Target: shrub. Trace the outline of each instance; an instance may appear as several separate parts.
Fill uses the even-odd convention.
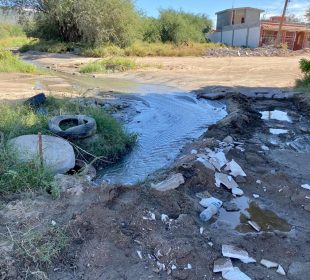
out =
[[[301,90],[309,92],[310,90],[310,60],[305,59],[301,59],[299,65],[300,63],[300,67],[301,71],[304,75],[303,79],[298,79],[296,82],[296,87]]]
[[[159,23],[160,25],[161,38],[162,42],[172,42],[176,44],[194,42],[205,42],[206,39],[204,34],[208,32],[213,25],[206,15],[197,15],[169,9],[167,10],[161,10],[160,13]]]
[[[4,72],[9,73],[13,72],[28,73],[33,73],[37,71],[36,67],[33,65],[23,62],[17,55],[13,55],[11,51],[0,50],[0,72]]]
[[[117,71],[121,72],[137,68],[137,66],[135,62],[129,59],[125,58],[108,58],[110,59],[106,59],[94,62],[89,63],[81,67],[80,72],[83,73],[105,72],[109,71],[109,70],[113,71]]]
[[[310,74],[310,60],[305,59],[301,59],[300,62],[300,68],[302,72],[305,76],[309,76]]]

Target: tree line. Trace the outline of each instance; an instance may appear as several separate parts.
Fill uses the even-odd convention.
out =
[[[30,20],[26,20],[23,16],[23,22],[29,35],[50,40],[58,40],[66,42],[74,42],[94,46],[110,43],[123,47],[130,46],[135,40],[142,40],[148,42],[171,42],[177,44],[187,44],[191,42],[205,42],[205,33],[209,31],[212,27],[212,22],[205,14],[194,14],[170,9],[160,10],[160,14],[158,18],[147,17],[136,8],[132,0],[25,0],[0,0],[0,5],[3,7],[15,8],[19,10],[21,15],[26,11],[32,10],[34,15]]]

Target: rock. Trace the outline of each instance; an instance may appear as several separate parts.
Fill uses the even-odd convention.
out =
[[[231,175],[235,177],[239,176],[244,177],[246,177],[246,174],[240,166],[236,161],[233,160],[228,163],[227,164],[225,168],[226,171],[231,171],[230,174]]]
[[[233,144],[234,143],[234,139],[230,136],[228,136],[224,138],[223,141],[224,142],[228,144]]]
[[[61,138],[52,136],[42,135],[43,164],[48,170],[54,174],[61,174],[65,173],[71,169],[75,166],[75,156],[73,148],[68,142]],[[22,162],[29,162],[34,160],[39,159],[39,139],[38,135],[25,135],[12,139],[7,143],[16,154],[18,160]]]
[[[289,267],[288,274],[288,278],[292,280],[307,280],[310,274],[310,262],[293,262]]]
[[[192,149],[191,152],[192,155],[197,155],[198,153],[199,152],[195,149]]]
[[[269,269],[272,268],[276,268],[280,265],[279,264],[265,259],[263,259],[260,261],[260,265],[261,264]]]
[[[269,147],[265,146],[267,145],[263,145],[262,144],[261,149],[265,151],[269,151],[270,150]]]
[[[214,271],[214,273],[226,271],[230,270],[234,270],[234,268],[233,266],[230,258],[219,258],[221,259],[217,259],[214,263],[213,273]]]
[[[253,194],[253,197],[256,199],[260,197],[258,194]]]
[[[240,208],[238,207],[236,203],[226,202],[224,202],[223,205],[223,207],[226,211],[231,212],[235,212],[240,210]]]
[[[248,224],[258,232],[262,231],[261,230],[261,228],[256,222],[252,221],[248,221]]]
[[[280,265],[279,265],[277,270],[275,271],[279,274],[285,276],[286,274],[286,273],[282,266]]]
[[[251,280],[245,273],[241,272],[239,268],[238,267],[234,267],[233,270],[229,270],[225,271],[222,272],[222,277],[227,280]]]
[[[157,184],[151,184],[151,186],[152,188],[162,192],[175,189],[179,187],[182,183],[183,185],[185,181],[183,176],[181,173],[177,173],[172,175],[167,179]]]
[[[256,261],[256,260],[250,257],[249,258],[248,252],[233,245],[222,245],[222,255],[225,257],[233,258],[241,260],[244,263],[255,263]]]

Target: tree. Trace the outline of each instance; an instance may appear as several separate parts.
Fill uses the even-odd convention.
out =
[[[114,43],[122,47],[129,45],[135,39],[139,16],[131,0],[42,0],[0,0],[0,4],[9,7],[15,7],[22,11],[26,9],[32,9],[36,11],[35,21],[36,23],[36,31],[39,36],[47,39],[58,38],[67,42],[80,42],[91,45],[95,45],[108,42]]]
[[[306,17],[309,24],[310,22],[310,7],[307,11]]]

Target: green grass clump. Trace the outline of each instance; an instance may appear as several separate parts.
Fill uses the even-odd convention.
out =
[[[302,79],[298,79],[295,86],[298,90],[308,92],[310,92],[310,60],[305,59],[301,59],[299,63],[301,71],[302,72],[304,76]]]
[[[121,58],[111,58],[105,59],[98,61],[89,63],[85,65],[80,68],[80,73],[93,73],[100,72],[117,71],[121,72],[130,70],[135,69],[137,68],[137,64],[132,60],[125,58],[119,57]]]
[[[115,45],[105,45],[103,46],[93,48],[89,48],[83,49],[82,53],[84,56],[93,57],[97,57],[101,58],[115,56],[124,56],[125,54],[125,50]]]
[[[25,34],[21,25],[15,24],[4,23],[0,23],[0,39],[6,38],[9,37],[14,37],[25,36]]]
[[[75,43],[67,43],[53,40],[33,39],[32,40],[22,46],[20,49],[21,52],[34,51],[42,52],[55,53],[62,53],[66,52],[73,51],[75,47]]]
[[[15,106],[7,104],[0,104],[0,131],[4,136],[3,143],[0,149],[0,193],[17,192],[32,189],[42,189],[53,190],[52,177],[48,172],[41,167],[38,160],[26,163],[19,163],[16,159],[16,155],[9,151],[9,147],[6,144],[8,140],[22,135],[42,133],[43,134],[51,135],[48,129],[48,120],[53,116],[63,114],[84,114],[95,118],[97,125],[97,132],[96,137],[83,140],[74,140],[72,142],[84,150],[96,157],[103,157],[110,161],[115,161],[128,151],[136,143],[136,135],[126,133],[120,124],[110,115],[100,108],[87,107],[71,102],[67,99],[59,99],[48,97],[45,106],[48,111],[48,116],[43,116],[38,114],[29,107],[22,105]],[[85,157],[92,161],[94,158],[86,154]]]
[[[21,60],[19,56],[15,55],[11,52],[10,51],[0,50],[0,72],[5,73],[10,73],[14,72],[23,73],[33,73],[37,71],[37,68],[33,65],[26,63]]]

